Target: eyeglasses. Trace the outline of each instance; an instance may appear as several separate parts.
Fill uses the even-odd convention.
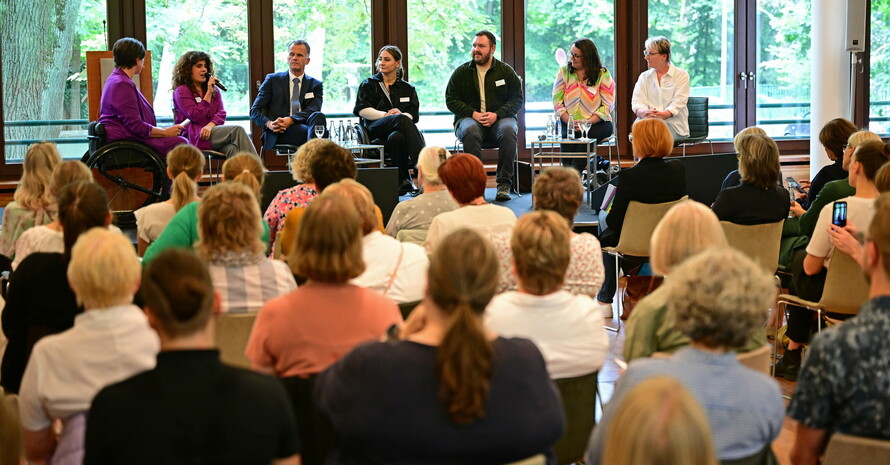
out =
[[[571,57],[574,58],[579,59],[583,58],[583,55],[579,54],[571,53]]]
[[[648,50],[644,50],[643,53],[644,56],[648,56],[657,55],[662,54],[658,52],[653,52]]]

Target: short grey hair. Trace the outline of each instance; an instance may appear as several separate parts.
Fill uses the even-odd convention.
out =
[[[664,36],[654,36],[648,38],[645,42],[645,46],[647,50],[654,48],[658,53],[665,54],[669,63],[671,62],[671,49],[672,45],[670,40]]]
[[[755,262],[740,252],[729,247],[719,247],[706,250],[686,260],[675,268],[666,283],[668,310],[675,316],[675,328],[695,341],[714,348],[724,347],[730,350],[744,346],[754,333],[764,322],[776,291],[773,278]]]

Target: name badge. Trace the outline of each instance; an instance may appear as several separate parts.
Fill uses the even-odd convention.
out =
[[[203,99],[200,97],[195,97],[195,99],[196,103],[200,103]]]
[[[410,97],[402,97],[398,100],[401,102],[410,102]]]
[[[504,79],[500,79],[500,80],[495,81],[496,87],[503,86],[506,84]]]
[[[309,99],[314,98],[314,93],[312,92],[307,92],[304,96],[305,99]]]

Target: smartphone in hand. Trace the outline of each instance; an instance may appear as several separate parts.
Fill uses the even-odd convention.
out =
[[[806,194],[806,192],[802,187],[793,177],[789,176],[785,178],[789,189],[793,189],[799,193],[802,194]]]
[[[847,220],[847,202],[843,201],[838,201],[833,204],[832,224],[842,228],[846,226]]]

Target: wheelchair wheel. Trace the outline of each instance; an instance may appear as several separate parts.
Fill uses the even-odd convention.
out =
[[[93,173],[94,179],[107,191],[109,202],[109,209],[116,214],[129,213],[141,207],[161,200],[166,188],[166,174],[165,163],[146,145],[137,142],[121,140],[109,143],[96,150],[86,163]]]

